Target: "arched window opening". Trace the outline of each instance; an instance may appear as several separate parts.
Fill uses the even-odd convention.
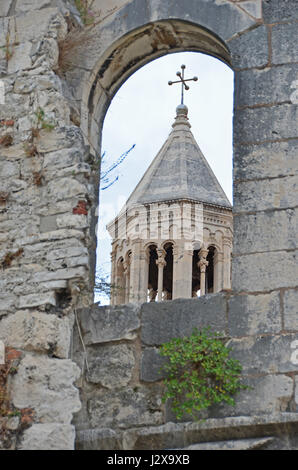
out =
[[[166,264],[164,268],[163,283],[163,300],[171,300],[173,296],[173,245],[172,243],[168,243],[164,246],[165,252],[166,250],[165,260]]]
[[[208,254],[206,258],[208,264],[206,268],[206,285],[205,289],[206,293],[213,293],[215,292],[214,287],[214,277],[215,279],[214,272],[214,267],[215,263],[214,262],[216,250],[214,246],[210,246],[208,249]]]
[[[199,251],[201,250],[194,250],[193,254],[192,263],[192,297],[199,297],[200,295],[200,269],[198,264],[199,262]]]
[[[148,264],[149,264],[148,268],[149,272],[148,277],[148,286],[147,301],[151,302],[155,302],[157,294],[158,290],[158,267],[156,261],[158,260],[157,247],[154,245],[150,245],[148,249]]]
[[[97,263],[101,267],[109,264],[110,237],[105,230],[106,226],[119,216],[119,211],[132,194],[140,183],[167,139],[174,132],[174,139],[170,143],[169,158],[164,160],[160,166],[153,168],[148,178],[148,188],[146,197],[138,199],[141,205],[134,206],[133,218],[128,206],[128,217],[115,222],[112,238],[127,241],[126,249],[132,249],[131,260],[127,262],[125,250],[119,250],[113,257],[123,256],[123,264],[121,270],[115,261],[112,270],[111,283],[118,286],[117,302],[134,302],[159,301],[185,297],[195,297],[220,290],[223,276],[229,277],[230,271],[225,274],[223,266],[229,259],[228,248],[220,247],[219,256],[210,254],[207,261],[198,250],[192,251],[189,244],[197,243],[196,247],[208,246],[211,240],[206,237],[204,228],[208,227],[209,233],[215,232],[219,223],[226,227],[226,209],[221,209],[221,202],[225,206],[224,196],[216,201],[212,199],[219,187],[214,182],[216,177],[231,202],[232,162],[232,139],[233,73],[229,67],[213,57],[195,52],[170,54],[153,61],[135,72],[115,94],[104,121],[102,147],[106,160],[115,160],[134,144],[135,148],[116,169],[112,179],[117,182],[100,192],[99,223],[104,229],[100,229],[98,239],[99,254]],[[185,93],[185,109],[179,105],[181,91],[178,86],[169,87],[168,82],[184,62],[186,66],[187,79],[197,74],[200,80]],[[202,154],[202,163],[205,157],[214,172],[215,178],[210,177],[210,170],[198,171],[198,159],[194,152]],[[218,76],[226,93],[218,92]],[[165,245],[166,240],[174,240],[175,248],[170,244]],[[146,80],[146,97],[142,92]],[[145,114],[146,121],[139,118]],[[151,91],[151,83],[156,83]],[[114,282],[116,273],[118,283]],[[200,150],[195,150],[198,143]],[[181,142],[185,144],[182,151]]]
[[[124,304],[125,302],[125,279],[124,260],[122,256],[118,261],[117,264],[117,270],[115,291],[116,297],[116,304]]]

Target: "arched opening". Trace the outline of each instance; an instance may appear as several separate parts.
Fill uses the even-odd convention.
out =
[[[148,282],[147,301],[152,302],[154,302],[156,299],[158,291],[158,269],[157,264],[156,262],[158,258],[157,249],[156,245],[150,245],[148,248]]]
[[[209,156],[211,152],[205,147],[221,148],[221,175],[226,175],[227,162],[222,150],[224,146],[220,143],[223,124],[229,122],[230,127],[224,138],[228,135],[230,140],[229,146],[229,181],[225,189],[229,186],[229,197],[231,198],[232,179],[231,175],[232,159],[231,139],[232,129],[231,123],[232,119],[233,73],[225,64],[229,62],[229,53],[227,48],[215,35],[195,25],[177,20],[177,31],[183,31],[183,38],[184,44],[178,43],[171,49],[161,46],[157,54],[145,54],[143,58],[137,58],[135,64],[129,69],[123,69],[123,75],[118,77],[118,70],[114,82],[110,82],[109,66],[106,57],[105,62],[107,70],[98,65],[100,71],[96,76],[89,98],[89,118],[88,131],[91,141],[96,135],[101,137],[101,130],[105,114],[110,104],[104,124],[103,150],[107,151],[107,155],[114,159],[135,143],[134,136],[141,136],[141,143],[137,143],[135,150],[119,169],[119,179],[117,186],[127,189],[126,193],[112,186],[113,195],[109,201],[108,191],[100,193],[100,205],[101,219],[104,224],[108,223],[113,215],[117,213],[135,186],[168,134],[170,125],[173,120],[174,109],[179,101],[179,90],[172,87],[170,98],[165,95],[163,86],[169,89],[167,82],[185,60],[179,57],[184,54],[172,54],[178,51],[186,50],[202,52],[206,54],[188,53],[197,59],[198,66],[189,65],[189,61],[186,61],[190,75],[195,74],[199,75],[199,98],[192,96],[189,103],[193,133],[200,135],[200,145],[204,153]],[[230,84],[228,88],[230,118],[222,117],[220,110],[220,98],[214,93],[207,95],[202,86],[208,73],[206,63],[209,60],[228,71]],[[146,68],[166,59],[172,59],[172,66],[164,66],[167,71],[166,80],[162,78],[161,71],[163,66],[159,65],[156,75],[155,89],[151,97],[152,103],[156,99],[153,112],[155,119],[155,128],[151,127],[151,135],[146,135],[141,127],[145,128],[149,127],[149,116],[151,111],[143,100],[146,95],[150,96],[149,85],[152,79],[145,77],[140,85],[131,87],[130,94],[130,99],[122,98],[123,87],[119,89],[122,83],[134,72],[139,69],[125,84],[125,88],[139,74],[146,74]],[[108,268],[108,256],[104,256],[110,252],[109,239],[103,240],[107,235],[101,235],[98,243],[99,247],[98,261],[100,265],[104,264]],[[129,139],[126,125],[129,121],[129,112],[137,116],[139,122],[132,124],[134,135]],[[207,80],[212,84],[214,90],[218,90],[218,81],[220,73],[212,69]],[[204,129],[205,124],[208,119],[216,137],[208,137]],[[113,96],[120,89],[111,104],[102,88],[103,80],[107,91],[109,85],[111,91],[109,96]],[[113,107],[119,95],[125,104],[120,112]],[[112,150],[107,150],[106,142],[108,138],[119,145]],[[117,115],[118,122],[111,124],[108,130],[108,121],[111,114]],[[119,51],[115,46],[115,55],[109,53],[110,62],[116,66],[114,61]],[[169,221],[169,237],[174,233],[173,216]],[[160,220],[157,219],[157,236],[160,236]],[[163,55],[165,56],[141,68],[144,64]],[[162,28],[167,28],[167,22],[161,22]],[[117,63],[117,70],[122,68],[122,63]],[[141,102],[143,110],[135,106]],[[146,161],[146,148],[147,146],[149,158]],[[197,114],[200,118],[199,123],[195,122]],[[164,128],[160,124],[159,118],[163,120]],[[137,230],[143,233],[141,227],[137,225]],[[215,131],[215,123],[216,119],[219,124]],[[214,168],[214,161],[210,161],[212,168]],[[135,38],[135,46],[140,38]],[[141,92],[140,99],[138,95],[138,88]],[[216,101],[216,110],[212,107]],[[200,103],[199,112],[196,103]],[[203,110],[208,108],[208,115]],[[101,138],[96,142],[101,144]],[[116,129],[117,139],[114,138]],[[146,119],[139,119],[142,115]],[[92,119],[96,116],[96,122]],[[220,61],[213,58],[218,57]]]
[[[206,287],[205,289],[206,293],[213,293],[215,292],[214,285],[215,278],[214,271],[215,262],[214,262],[216,250],[214,246],[210,246],[208,249],[208,254],[206,259],[208,263],[207,267],[206,268]]]
[[[201,251],[197,249],[193,251],[192,264],[192,297],[196,297],[200,296],[200,269],[198,265],[199,261],[199,251]]]
[[[164,244],[164,249],[166,253],[165,258],[165,260],[166,264],[164,268],[163,283],[163,300],[171,300],[173,296],[173,243],[168,243]]]
[[[116,304],[124,304],[125,302],[125,278],[124,261],[123,257],[122,257],[118,259],[117,266],[116,285],[115,288]]]

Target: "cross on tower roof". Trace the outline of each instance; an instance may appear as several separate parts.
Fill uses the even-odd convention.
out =
[[[168,84],[171,85],[177,83],[181,83],[182,87],[181,94],[181,103],[183,106],[184,102],[184,88],[185,86],[185,90],[189,90],[189,86],[185,83],[188,81],[196,81],[199,79],[196,76],[190,79],[185,79],[184,76],[184,71],[186,67],[185,65],[181,65],[182,73],[179,70],[176,74],[180,79],[181,80],[173,81],[169,81]]]

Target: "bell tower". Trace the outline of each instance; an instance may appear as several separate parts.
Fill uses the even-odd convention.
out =
[[[231,255],[233,235],[233,225],[232,208],[230,203],[192,134],[188,116],[188,108],[183,102],[183,90],[180,103],[176,109],[176,114],[171,133],[119,214],[107,227],[112,240],[111,305],[132,302],[163,301],[179,298],[189,298],[217,292],[230,288]],[[186,82],[197,78],[184,80],[184,65],[181,72],[177,72],[180,80],[168,84],[181,83],[183,88],[188,89]]]

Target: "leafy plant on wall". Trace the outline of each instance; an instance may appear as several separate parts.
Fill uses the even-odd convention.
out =
[[[225,403],[232,405],[236,404],[234,397],[240,390],[249,388],[241,383],[241,376],[242,367],[239,361],[230,357],[231,348],[227,347],[223,339],[219,333],[211,332],[209,327],[201,331],[194,329],[190,337],[175,338],[161,346],[159,352],[161,356],[169,358],[162,369],[166,376],[164,380],[165,390],[163,402],[171,398],[172,409],[178,420],[186,414],[193,416],[194,412],[202,411],[216,404]]]

